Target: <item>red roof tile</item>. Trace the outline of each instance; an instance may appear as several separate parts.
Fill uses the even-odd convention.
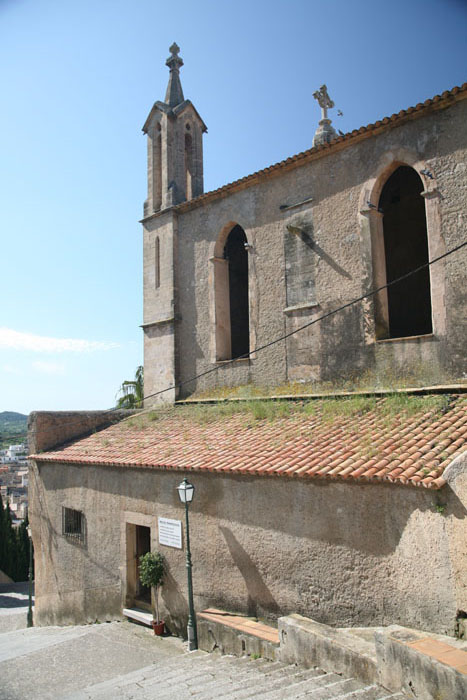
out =
[[[190,470],[319,479],[345,479],[349,481],[380,481],[432,488],[444,486],[443,472],[452,461],[467,448],[467,396],[451,395],[447,404],[448,397],[417,397],[417,406],[391,404],[391,397],[367,399],[367,403],[351,404],[347,398],[332,399],[333,412],[329,410],[329,400],[290,402],[290,415],[256,420],[249,406],[237,404],[226,415],[225,406],[179,406],[153,414],[143,414],[121,422],[75,442],[31,457],[41,461],[50,462]]]

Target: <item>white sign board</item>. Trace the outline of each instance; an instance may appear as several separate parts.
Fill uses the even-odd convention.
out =
[[[181,521],[160,517],[158,519],[159,542],[160,544],[180,549],[182,549],[182,534]]]

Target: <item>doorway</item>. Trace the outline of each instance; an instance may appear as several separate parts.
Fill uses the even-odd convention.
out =
[[[139,579],[140,557],[150,551],[150,528],[148,527],[136,525],[136,599],[141,602],[147,603],[151,604],[151,592],[150,588],[142,585]]]
[[[127,586],[126,597],[127,605],[131,606],[136,604],[141,607],[150,607],[151,603],[151,589],[142,585],[139,579],[139,563],[140,557],[151,550],[151,527],[130,523],[126,523],[126,529],[127,551]]]

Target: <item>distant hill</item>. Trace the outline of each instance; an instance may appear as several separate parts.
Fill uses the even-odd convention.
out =
[[[0,425],[3,425],[5,423],[20,423],[26,425],[28,416],[20,413],[8,411],[0,412]]]
[[[12,444],[21,443],[26,439],[27,427],[27,415],[15,412],[8,411],[0,412],[0,448],[4,448]]]

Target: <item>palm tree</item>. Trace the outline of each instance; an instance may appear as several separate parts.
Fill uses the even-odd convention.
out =
[[[117,400],[117,408],[131,409],[140,408],[143,406],[144,394],[144,370],[143,366],[138,366],[136,370],[134,380],[127,380],[123,381],[116,396]]]

